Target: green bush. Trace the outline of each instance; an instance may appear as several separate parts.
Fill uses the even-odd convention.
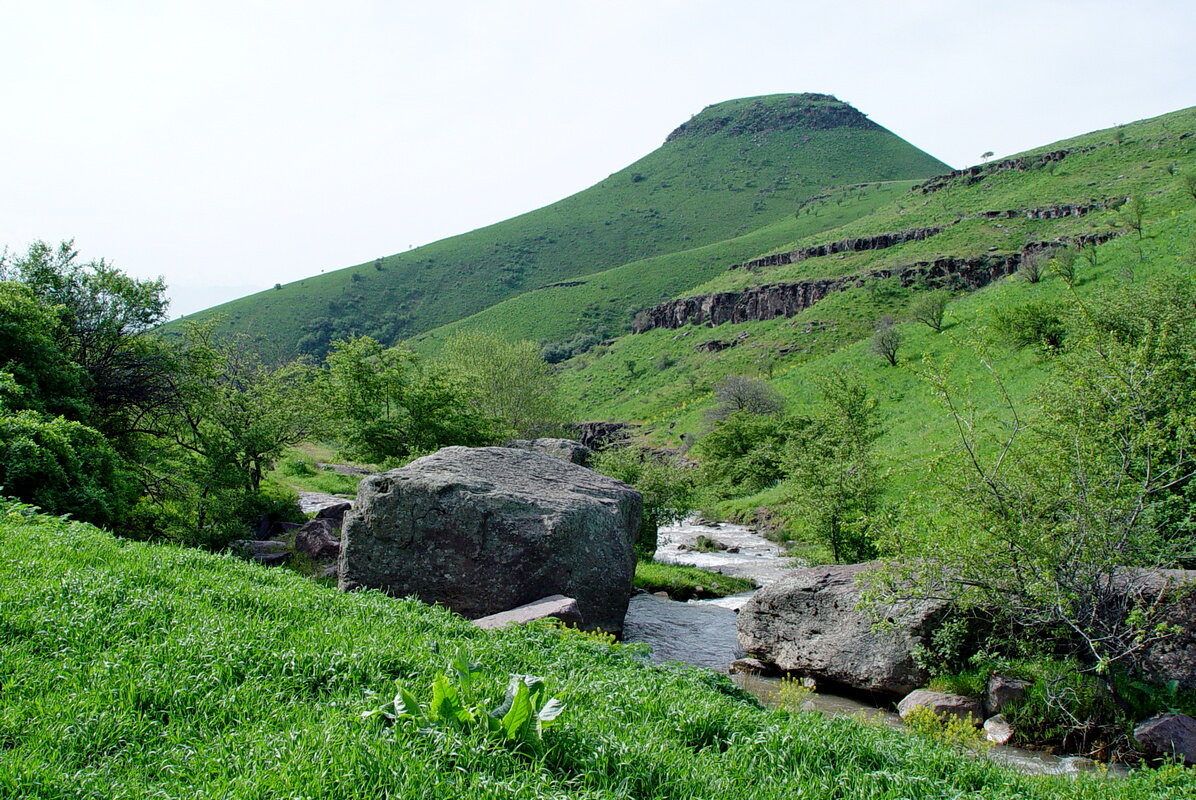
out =
[[[1017,348],[1038,347],[1049,353],[1062,347],[1068,333],[1063,306],[1057,302],[1045,301],[1032,301],[1000,309],[995,312],[993,322],[996,332],[1006,341]]]

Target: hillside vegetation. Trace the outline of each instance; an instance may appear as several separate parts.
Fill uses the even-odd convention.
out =
[[[832,188],[864,182],[926,178],[946,166],[875,124],[853,108],[825,95],[801,94],[741,99],[711,106],[672,133],[659,149],[592,187],[552,205],[491,226],[402,253],[284,285],[191,316],[195,320],[223,314],[220,331],[253,334],[268,357],[284,359],[303,353],[322,357],[333,339],[366,334],[388,344],[477,312],[508,298],[625,264],[738,237],[792,215],[799,204]],[[657,299],[663,289],[655,285],[620,296],[617,311],[623,315]],[[709,270],[677,276],[695,283],[709,278]],[[812,230],[798,228],[790,237]]]
[[[1193,796],[1185,770],[1149,771],[1118,782],[1095,777],[1032,778],[895,730],[815,714],[766,711],[713,671],[651,664],[608,640],[541,625],[485,633],[443,609],[370,592],[345,595],[283,571],[268,570],[193,550],[123,541],[85,525],[40,515],[8,503],[0,511],[0,797],[33,799],[178,797],[228,800],[271,797],[422,798],[743,798],[823,797],[854,798],[1176,798]],[[405,687],[428,714],[433,678],[440,672],[485,710],[499,704],[511,673],[539,675],[566,705],[553,726],[512,741],[475,726],[440,722],[390,725],[361,717]],[[479,666],[467,683],[449,664],[457,655]]]

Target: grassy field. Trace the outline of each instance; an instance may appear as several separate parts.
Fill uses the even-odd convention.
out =
[[[861,798],[1175,798],[1196,796],[1190,771],[1167,769],[1112,782],[1098,777],[1033,778],[909,735],[844,719],[763,710],[723,677],[704,670],[646,663],[636,651],[599,638],[540,625],[486,634],[443,609],[371,593],[343,595],[295,575],[197,551],[118,540],[101,531],[5,504],[0,513],[0,798],[221,798],[559,798]],[[466,704],[497,706],[511,673],[541,675],[566,706],[554,727],[516,747],[478,726],[384,724],[360,716],[393,696],[396,680],[426,705],[434,677],[457,654],[481,665]]]
[[[791,216],[800,203],[829,189],[869,181],[890,181],[928,177],[944,170],[945,165],[871,122],[850,107],[821,95],[775,95],[731,101],[707,108],[657,150],[592,187],[542,209],[416,249],[284,285],[190,316],[198,320],[215,313],[226,315],[223,329],[260,337],[263,352],[282,359],[303,352],[320,354],[332,337],[367,333],[387,343],[460,319],[502,301],[552,283],[575,279],[624,264],[738,237]]]

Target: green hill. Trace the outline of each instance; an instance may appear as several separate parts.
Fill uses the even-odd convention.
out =
[[[1033,284],[1016,275],[999,278],[975,292],[957,287],[941,334],[909,319],[909,306],[933,281],[933,264],[1014,262],[1029,248],[1111,237],[1092,251],[1095,266],[1078,256],[1075,296],[1083,300],[1145,283],[1158,275],[1192,275],[1196,256],[1196,152],[1196,109],[1188,109],[1110,130],[1094,132],[910,189],[889,203],[838,228],[792,239],[779,252],[921,228],[939,228],[938,234],[880,249],[827,253],[772,266],[720,270],[708,281],[680,294],[709,303],[712,298],[746,307],[749,298],[791,295],[800,287],[848,277],[848,284],[796,314],[710,325],[709,321],[630,334],[565,363],[561,374],[566,394],[583,418],[637,421],[650,441],[681,448],[704,431],[703,413],[715,404],[713,387],[729,374],[756,377],[776,387],[797,412],[818,406],[818,378],[845,364],[859,369],[879,399],[886,432],[880,444],[886,467],[894,472],[893,495],[921,486],[929,460],[957,440],[950,420],[919,373],[934,364],[950,368],[953,381],[982,414],[999,406],[999,396],[976,355],[981,352],[1004,375],[1016,401],[1027,402],[1056,363],[1038,348],[1012,348],[993,330],[997,311],[1033,302],[1062,300],[1071,294],[1065,282],[1045,268],[1043,280]],[[898,368],[890,367],[868,349],[877,319],[893,315],[903,339]],[[743,500],[743,508],[770,504],[777,498],[767,494]],[[1140,202],[1142,235],[1135,232],[1132,206]]]
[[[800,204],[831,189],[864,182],[918,179],[943,171],[944,165],[828,95],[800,94],[741,99],[711,106],[675,130],[660,148],[594,186],[535,212],[399,254],[284,285],[191,316],[226,315],[225,329],[261,337],[267,350],[283,358],[300,352],[321,354],[333,338],[364,333],[388,343],[466,317],[511,297],[623,265],[739,237],[791,217]],[[686,282],[625,292],[617,301],[619,314],[709,278],[712,272],[699,270],[678,276]],[[783,236],[801,236],[812,229],[799,226]],[[771,248],[775,239],[760,242],[760,248]]]

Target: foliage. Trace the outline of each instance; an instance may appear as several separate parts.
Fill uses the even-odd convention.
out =
[[[492,443],[500,433],[496,422],[469,403],[469,395],[459,379],[422,363],[414,353],[403,347],[387,348],[368,336],[356,339],[336,342],[326,361],[328,405],[338,433],[343,440],[346,455],[370,463],[407,459],[449,445],[477,446]]]
[[[1023,303],[997,309],[993,316],[993,326],[999,336],[1016,348],[1038,347],[1048,354],[1062,347],[1068,333],[1064,309],[1061,304],[1050,301],[1028,301]]]
[[[756,587],[751,580],[708,571],[695,567],[644,560],[637,560],[634,582],[635,588],[650,592],[665,591],[673,600],[684,601],[695,599],[715,598],[746,592]]]
[[[455,686],[448,675],[441,673],[433,680],[430,702],[422,705],[416,696],[399,684],[394,698],[386,704],[362,713],[363,719],[377,718],[386,722],[408,725],[425,732],[448,728],[466,732],[476,731],[507,746],[534,752],[543,735],[543,730],[554,723],[566,708],[562,702],[549,694],[543,678],[527,675],[511,675],[503,702],[488,712],[480,708],[474,696],[475,683],[482,672],[480,666],[459,655],[450,663],[450,669],[457,681]]]
[[[113,525],[127,520],[137,496],[137,485],[133,475],[105,437],[93,429],[62,417],[50,417],[31,410],[10,411],[0,402],[0,490],[58,514],[70,514],[80,519],[103,525]]]
[[[662,525],[678,521],[694,507],[697,490],[695,470],[681,465],[666,455],[633,446],[607,448],[596,455],[592,468],[599,472],[627,483],[639,491],[643,497],[643,513],[640,530],[635,545],[637,557],[651,560],[656,550],[658,529]]]
[[[764,381],[740,375],[730,375],[715,387],[715,396],[718,404],[710,411],[709,418],[713,423],[737,413],[766,416],[780,415],[784,410],[784,401],[776,389]]]
[[[784,476],[786,444],[792,432],[810,424],[805,418],[785,418],[775,415],[760,415],[745,411],[737,411],[715,422],[711,430],[698,442],[697,451],[702,459],[701,473],[705,485],[723,496],[755,493],[772,485]]]
[[[983,732],[978,726],[980,721],[972,719],[970,715],[966,719],[952,714],[937,715],[930,707],[916,706],[907,713],[903,720],[906,726],[917,735],[943,742],[955,747],[971,749],[979,749],[985,746],[985,738]]]
[[[830,375],[821,386],[825,404],[824,411],[808,426],[795,432],[789,440],[788,477],[785,487],[786,511],[799,535],[811,538],[827,546],[836,562],[864,561],[876,554],[874,527],[881,513],[880,501],[884,478],[876,462],[874,445],[882,430],[876,416],[876,403],[859,374],[842,371]]]
[[[806,711],[816,692],[815,682],[809,678],[798,678],[790,676],[784,676],[778,683],[778,702],[781,707],[793,713]]]
[[[910,307],[910,317],[915,321],[923,323],[936,332],[942,331],[945,311],[951,296],[950,292],[940,289],[936,289],[919,294]]]
[[[447,373],[459,379],[467,399],[479,416],[495,420],[502,426],[502,438],[534,438],[559,434],[566,419],[558,394],[553,370],[540,356],[539,348],[531,341],[509,342],[499,335],[469,332],[457,334],[446,343],[438,358]]]
[[[1158,622],[1159,609],[1140,569],[1170,566],[1191,552],[1194,510],[1190,485],[1196,468],[1192,447],[1196,402],[1196,286],[1190,276],[1169,276],[1077,306],[1079,327],[1069,341],[1059,367],[1038,397],[1042,410],[1036,419],[1027,418],[1006,394],[1005,432],[987,447],[953,387],[938,373],[930,378],[959,427],[960,452],[940,473],[945,489],[927,538],[908,530],[907,547],[890,593],[914,592],[950,598],[962,608],[989,609],[1016,640],[1071,654],[1113,692],[1113,673],[1133,670],[1143,648],[1171,632]]]

